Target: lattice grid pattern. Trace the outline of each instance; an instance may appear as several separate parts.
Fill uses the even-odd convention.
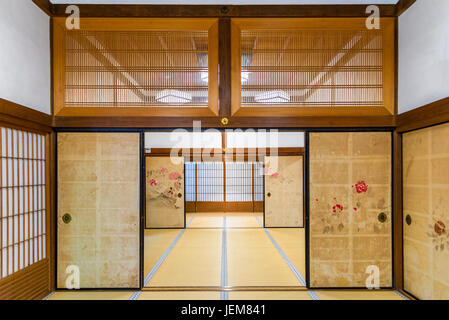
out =
[[[81,31],[66,31],[65,68],[65,105],[71,107],[146,107],[150,106],[165,107],[175,106],[202,107],[208,107],[208,31]]]
[[[334,107],[381,107],[383,103],[383,41],[382,30],[265,30],[247,30],[241,32],[241,61],[242,83],[241,102],[243,107],[259,106]]]
[[[39,134],[2,127],[0,131],[1,151],[0,170],[1,174],[0,199],[1,204],[0,229],[1,248],[0,253],[0,278],[5,278],[29,266],[46,258],[46,226],[45,163],[46,159],[45,144],[45,137]]]

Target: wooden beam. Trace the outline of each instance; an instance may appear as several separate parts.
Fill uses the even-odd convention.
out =
[[[397,131],[403,133],[401,132],[405,132],[423,128],[443,123],[449,122],[449,97],[429,104],[402,114],[398,115],[397,120]]]
[[[396,290],[403,290],[403,182],[402,175],[403,177],[402,164],[402,135],[395,131],[393,134],[393,215],[392,219],[393,223],[393,269],[394,281],[393,285]]]
[[[417,0],[399,0],[399,1],[396,5],[396,16],[400,16],[402,14],[413,5],[416,1]]]
[[[46,133],[52,131],[51,127],[53,122],[53,117],[44,113],[34,110],[10,101],[0,98],[0,123],[6,123],[13,126],[17,127],[19,129],[25,129],[42,133]]]
[[[39,7],[42,10],[50,17],[54,15],[54,4],[53,4],[48,0],[33,0],[33,3]],[[64,11],[65,13],[65,8]]]
[[[395,127],[395,116],[383,116],[343,117],[322,116],[296,117],[235,117],[230,119],[230,123],[225,127],[221,124],[219,117],[200,117],[196,118],[190,117],[60,117],[56,116],[54,122],[54,127],[65,128],[111,127],[112,128],[193,128],[193,121],[200,121],[203,128],[310,128],[327,128],[336,127],[340,128],[363,127]]]
[[[221,5],[120,5],[76,4],[80,9],[81,17],[188,17],[366,17],[366,5],[229,5],[225,6]],[[378,5],[382,17],[396,17],[396,5]],[[61,4],[53,5],[55,16],[62,17],[66,16],[65,12],[67,5]]]

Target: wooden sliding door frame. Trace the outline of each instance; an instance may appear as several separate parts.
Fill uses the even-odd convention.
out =
[[[327,133],[370,132],[390,132],[391,136],[391,184],[391,248],[392,278],[390,287],[383,287],[379,289],[402,289],[396,287],[396,273],[397,275],[395,256],[395,220],[397,215],[403,215],[395,211],[396,209],[395,205],[397,196],[394,184],[395,182],[395,163],[396,159],[395,154],[395,133],[394,128],[382,128],[374,127],[372,128],[347,128],[343,129],[337,128],[307,129],[305,136],[305,159],[306,163],[305,192],[306,199],[305,206],[305,214],[306,226],[305,231],[306,237],[305,241],[306,247],[306,282],[307,288],[311,289],[330,290],[334,289],[343,290],[366,289],[365,287],[311,287],[310,284],[310,200],[310,133],[318,132]],[[402,267],[402,261],[399,266]],[[402,234],[398,235],[402,237]]]
[[[132,287],[128,288],[116,288],[112,287],[100,288],[82,288],[82,290],[90,291],[91,290],[103,290],[108,291],[113,290],[118,291],[141,290],[144,286],[144,203],[145,196],[143,195],[145,179],[144,163],[145,159],[144,146],[144,131],[140,129],[120,129],[98,128],[93,128],[89,129],[85,128],[79,128],[75,129],[69,128],[55,128],[54,163],[54,186],[53,190],[54,194],[53,206],[56,213],[58,210],[58,133],[139,133],[139,168],[140,172],[139,177],[140,182],[139,187],[140,194],[139,197],[139,283],[140,287],[136,288]],[[58,272],[58,256],[57,252],[58,246],[58,214],[55,213],[53,217],[54,247],[54,280],[55,288],[60,291],[73,291],[66,288],[58,288],[57,278]]]

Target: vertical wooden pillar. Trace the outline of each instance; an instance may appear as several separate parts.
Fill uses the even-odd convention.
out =
[[[393,246],[394,250],[393,255],[393,266],[394,286],[396,290],[403,290],[403,193],[402,148],[402,134],[395,132],[393,134]]]
[[[230,117],[231,113],[231,54],[230,56],[231,48],[231,22],[229,18],[220,18],[219,21],[219,90],[219,117]]]

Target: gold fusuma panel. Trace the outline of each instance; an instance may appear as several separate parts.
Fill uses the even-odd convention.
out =
[[[270,157],[265,157],[265,227],[304,227],[303,208],[303,156],[272,156]]]
[[[403,135],[403,178],[404,196],[403,200],[404,226],[404,289],[420,299],[449,299],[449,234],[447,230],[449,223],[449,123],[411,132]]]
[[[392,286],[391,191],[391,132],[363,132],[333,133],[310,133],[310,286],[315,287],[366,287],[367,283],[376,286],[376,282],[369,279],[379,270],[379,287],[388,287]]]
[[[139,180],[139,133],[58,133],[58,208],[57,287],[66,289],[69,275],[75,276],[74,269],[79,268],[80,288],[130,288],[139,286]],[[62,219],[67,213],[72,217],[71,222]],[[71,282],[75,287],[77,282]]]

